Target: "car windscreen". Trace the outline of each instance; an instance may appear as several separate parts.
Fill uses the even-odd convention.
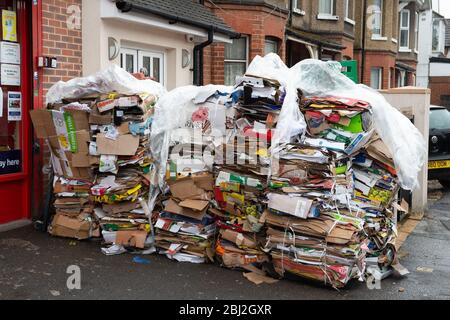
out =
[[[446,109],[436,109],[430,111],[430,129],[436,129],[441,130],[450,129],[450,112]]]

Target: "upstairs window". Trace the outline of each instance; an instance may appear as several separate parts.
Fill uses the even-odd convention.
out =
[[[334,0],[319,0],[319,15],[332,16],[333,16],[335,12],[334,7]]]
[[[292,2],[292,8],[294,12],[300,14],[304,14],[304,11],[302,9],[302,0],[291,0]]]
[[[402,10],[400,13],[400,49],[409,49],[410,31],[410,11],[408,10]]]
[[[419,45],[419,13],[417,12],[415,12],[415,37],[414,35],[415,41],[415,50],[418,51]]]
[[[354,22],[354,0],[345,0],[345,17],[346,21],[350,21]]]
[[[383,10],[384,6],[383,0],[374,0],[371,12],[369,12],[373,14],[372,18],[373,20],[372,30],[372,34],[376,37],[382,37],[383,29],[382,31],[383,21]]]

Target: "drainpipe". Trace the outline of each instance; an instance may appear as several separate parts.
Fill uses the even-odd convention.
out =
[[[288,41],[286,36],[286,51],[287,59],[289,67],[291,67],[293,64],[292,51],[292,46]],[[291,29],[292,27],[292,23],[293,17],[292,19],[293,9],[293,1],[289,1],[289,14],[288,25]]]
[[[204,81],[203,76],[203,49],[213,43],[214,37],[214,30],[212,26],[208,31],[208,37],[207,41],[204,42],[196,45],[193,52],[194,58],[194,85],[198,86],[202,86]]]
[[[367,9],[367,0],[363,0],[363,11],[362,32],[362,38],[361,59],[361,77],[360,82],[363,83],[365,79],[364,74],[366,62],[366,35],[367,27],[366,29]]]

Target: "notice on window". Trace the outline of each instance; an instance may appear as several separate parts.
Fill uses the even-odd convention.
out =
[[[22,96],[20,92],[8,92],[8,121],[13,122],[22,121]]]
[[[0,152],[0,175],[10,174],[17,173],[21,172],[21,151],[19,150],[11,150],[13,151]]]
[[[10,64],[20,64],[21,62],[20,50],[20,46],[18,43],[14,43],[6,42],[2,41],[0,44],[0,61],[1,63]]]
[[[18,65],[6,64],[2,64],[1,67],[1,75],[0,73],[1,81],[1,85],[10,86],[20,86],[21,83],[20,78],[21,74],[20,73],[20,66]]]
[[[2,13],[2,18],[3,36],[3,40],[6,41],[17,42],[17,23],[16,12],[7,10],[3,10]]]

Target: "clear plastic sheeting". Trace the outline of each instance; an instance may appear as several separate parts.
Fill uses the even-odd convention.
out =
[[[325,62],[309,59],[301,62],[289,69],[283,63],[277,55],[271,53],[265,57],[256,57],[247,70],[247,74],[252,76],[276,79],[286,87],[286,95],[274,139],[274,146],[288,143],[300,133],[305,133],[306,123],[298,107],[298,88],[306,97],[337,96],[357,99],[366,101],[371,104],[373,110],[374,126],[377,132],[392,153],[402,188],[412,190],[419,186],[418,175],[425,162],[427,152],[426,143],[422,134],[403,114],[389,104],[380,93],[364,85],[357,85],[340,72],[341,68],[338,62]]]
[[[159,96],[165,95],[166,89],[160,83],[150,80],[139,80],[123,69],[116,65],[110,65],[108,68],[88,77],[75,78],[67,82],[60,81],[51,87],[48,92],[46,98],[46,103],[58,103],[63,99],[75,99],[92,94],[106,94],[114,91],[121,94],[129,95],[146,93],[150,93]]]
[[[204,101],[218,92],[229,95],[233,87],[210,85],[201,87],[191,86],[181,87],[173,90],[162,97],[158,102],[155,108],[155,112],[154,121],[152,125],[151,139],[151,149],[155,162],[157,175],[152,180],[156,182],[160,187],[164,186],[167,161],[169,157],[169,148],[172,134],[177,129],[184,127],[187,121],[191,120],[192,113],[197,107],[198,102]]]
[[[297,90],[298,86],[297,85],[296,76],[291,69],[287,67],[278,55],[271,53],[264,57],[256,56],[247,69],[246,75],[263,78],[276,80],[286,89],[286,95],[284,100],[282,109],[279,116],[278,123],[273,140],[273,146],[275,147],[282,144],[290,143],[293,138],[298,136],[305,132],[306,128],[306,123],[304,118],[300,111]]]

